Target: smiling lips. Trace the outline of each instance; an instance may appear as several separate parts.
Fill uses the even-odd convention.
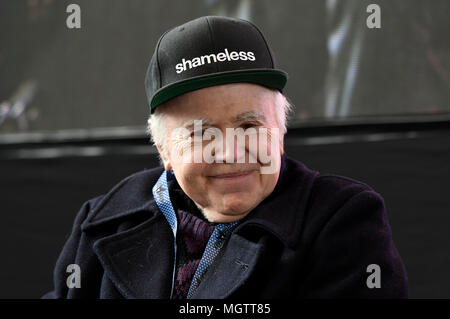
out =
[[[247,176],[251,174],[252,174],[253,171],[246,171],[244,172],[237,172],[233,173],[223,174],[212,176],[210,176],[210,177],[218,179],[230,179]]]

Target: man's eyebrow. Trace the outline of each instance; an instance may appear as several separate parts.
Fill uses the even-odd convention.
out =
[[[245,112],[238,115],[235,119],[236,122],[247,121],[260,121],[265,122],[266,118],[265,118],[264,114],[254,111],[248,111],[250,112]]]
[[[206,119],[191,119],[193,120],[189,120],[182,124],[182,127],[185,128],[189,128],[194,126],[195,125],[195,121],[201,121],[201,125],[204,126],[212,126],[212,122],[210,120]]]
[[[263,121],[263,123],[266,119],[264,115],[264,114],[254,111],[248,111],[250,112],[245,112],[240,114],[236,116],[234,122],[253,121]],[[201,121],[202,126],[214,126],[212,122],[208,119],[202,118],[199,119],[193,119],[189,120],[182,124],[183,129],[184,128],[189,128],[194,126],[195,125],[195,121]]]

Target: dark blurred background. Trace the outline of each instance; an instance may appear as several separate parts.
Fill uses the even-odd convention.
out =
[[[74,216],[85,200],[106,192],[119,181],[132,173],[158,166],[156,150],[145,135],[146,121],[149,114],[143,82],[147,66],[159,36],[167,29],[203,15],[226,15],[251,20],[261,28],[277,57],[278,67],[287,71],[290,76],[285,93],[295,106],[286,138],[286,153],[315,170],[347,176],[367,183],[384,197],[396,245],[407,267],[411,298],[450,298],[450,195],[450,0],[369,0],[198,0],[192,1],[172,0],[71,0],[0,0],[0,201],[1,226],[0,298],[37,298],[52,288],[52,274],[54,263],[70,231]],[[369,29],[366,25],[367,5],[377,3],[381,9],[381,29]],[[81,7],[81,29],[68,29],[66,8],[72,2]]]

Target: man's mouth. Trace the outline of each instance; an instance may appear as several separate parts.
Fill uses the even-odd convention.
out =
[[[253,171],[245,171],[243,172],[238,172],[232,173],[222,174],[211,176],[210,176],[211,178],[224,179],[230,179],[247,176],[251,174],[252,174]]]

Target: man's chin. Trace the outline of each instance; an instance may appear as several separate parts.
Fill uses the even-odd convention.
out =
[[[244,205],[230,205],[225,208],[219,210],[211,209],[203,209],[203,212],[208,221],[215,223],[228,223],[232,222],[237,221],[244,218],[251,211],[251,207],[248,207],[248,205]]]

